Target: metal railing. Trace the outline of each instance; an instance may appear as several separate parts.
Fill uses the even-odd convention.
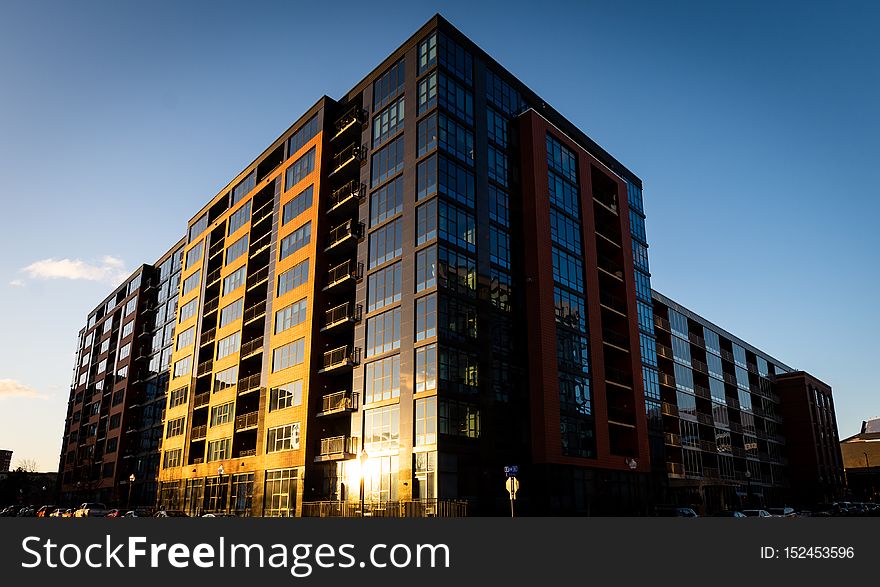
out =
[[[210,300],[209,300],[204,303],[203,313],[206,315],[211,313],[218,309],[219,303],[219,298],[215,298]]]
[[[242,394],[259,388],[260,382],[260,374],[255,374],[240,378],[237,383],[238,393]]]
[[[191,431],[191,440],[198,440],[206,438],[207,432],[207,425],[202,425],[198,426],[194,426]]]
[[[681,446],[681,441],[679,435],[674,433],[665,433],[664,438],[665,444],[671,446]]]
[[[245,449],[247,450],[243,450],[239,451],[239,456],[242,457],[246,457],[255,456],[256,454],[256,449]]]
[[[210,402],[210,392],[204,392],[194,396],[193,401],[193,408],[197,409],[206,405]]]
[[[323,369],[330,369],[346,365],[358,365],[360,362],[360,348],[356,348],[351,351],[347,345],[324,352],[323,358]]]
[[[331,170],[330,175],[333,175],[355,160],[362,160],[366,154],[366,147],[359,145],[356,143],[352,143],[334,155],[332,159]]]
[[[330,249],[349,239],[359,239],[363,237],[365,226],[363,222],[356,222],[348,220],[330,230],[327,241],[326,249]]]
[[[249,276],[247,280],[247,289],[249,290],[258,285],[264,281],[268,279],[269,267],[267,265],[262,268],[256,271]]]
[[[616,215],[618,212],[617,195],[612,193],[604,194],[594,192],[593,197],[594,201],[598,203]]]
[[[255,411],[249,413],[243,414],[236,417],[235,422],[235,432],[257,427],[259,412]]]
[[[208,288],[216,282],[220,280],[221,273],[221,269],[219,267],[207,275],[205,282]]]
[[[328,270],[328,276],[326,289],[331,287],[347,279],[360,280],[363,275],[363,263],[347,260]]]
[[[211,372],[213,362],[212,358],[208,360],[203,362],[198,365],[197,372],[197,377],[200,377]]]
[[[326,414],[358,409],[358,393],[350,391],[341,391],[322,396],[322,406],[321,413]]]
[[[358,104],[355,104],[350,108],[335,121],[334,128],[337,136],[355,124],[362,122],[366,119],[366,114],[364,109]]]
[[[331,194],[328,200],[328,211],[331,211],[345,203],[352,200],[359,200],[364,197],[366,190],[366,185],[353,179],[341,187],[334,190]]]
[[[621,280],[623,280],[624,273],[621,266],[617,262],[606,256],[599,255],[597,259],[598,268],[612,275]]]
[[[243,322],[248,323],[266,314],[267,303],[265,299],[245,309],[243,316]]]
[[[325,315],[324,328],[328,328],[347,321],[358,322],[362,316],[362,304],[357,304],[352,307],[352,303],[346,302],[337,306],[325,311]]]
[[[655,326],[664,330],[668,332],[670,331],[670,324],[668,320],[660,316],[655,316],[654,320]]]
[[[663,415],[674,416],[678,416],[679,412],[677,406],[669,402],[663,402],[661,406],[661,412]]]
[[[346,435],[340,435],[321,439],[320,444],[320,456],[326,457],[336,455],[341,455],[354,453],[351,449],[352,442],[350,437]]]
[[[252,355],[262,351],[263,347],[263,336],[259,336],[259,337],[242,344],[240,348],[240,358],[244,359]]]
[[[215,337],[216,332],[216,328],[211,328],[201,334],[200,341],[200,345],[205,345],[213,341]]]
[[[603,328],[602,332],[603,341],[621,349],[629,350],[629,337],[623,333],[609,328]]]
[[[683,464],[679,463],[666,463],[667,473],[669,477],[677,478],[681,478],[685,476],[685,472]]]
[[[468,503],[463,501],[432,499],[421,500],[380,502],[372,501],[365,501],[363,512],[359,502],[336,501],[318,501],[302,503],[302,517],[384,517],[395,518],[418,517],[468,517]]]

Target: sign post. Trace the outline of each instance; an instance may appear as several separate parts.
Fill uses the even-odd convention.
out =
[[[514,502],[516,498],[516,494],[519,488],[519,483],[516,477],[518,473],[518,465],[504,466],[505,477],[507,477],[506,484],[506,488],[510,496],[511,517],[515,517]]]

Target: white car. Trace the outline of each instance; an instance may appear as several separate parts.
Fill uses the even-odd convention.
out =
[[[770,513],[765,510],[761,509],[746,509],[742,511],[747,517],[774,517]]]
[[[91,503],[87,502],[82,504],[74,513],[74,517],[104,517],[109,512],[104,503]]]

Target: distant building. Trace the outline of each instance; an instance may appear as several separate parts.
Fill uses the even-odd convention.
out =
[[[0,450],[0,472],[6,472],[10,470],[10,467],[13,451],[9,450]]]
[[[864,421],[860,433],[840,441],[840,446],[850,494],[853,499],[875,500],[880,486],[880,417]]]

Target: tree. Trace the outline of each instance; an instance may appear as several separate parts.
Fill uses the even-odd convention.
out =
[[[32,459],[21,459],[17,461],[16,471],[23,472],[32,473],[37,472],[37,464],[36,460]]]

